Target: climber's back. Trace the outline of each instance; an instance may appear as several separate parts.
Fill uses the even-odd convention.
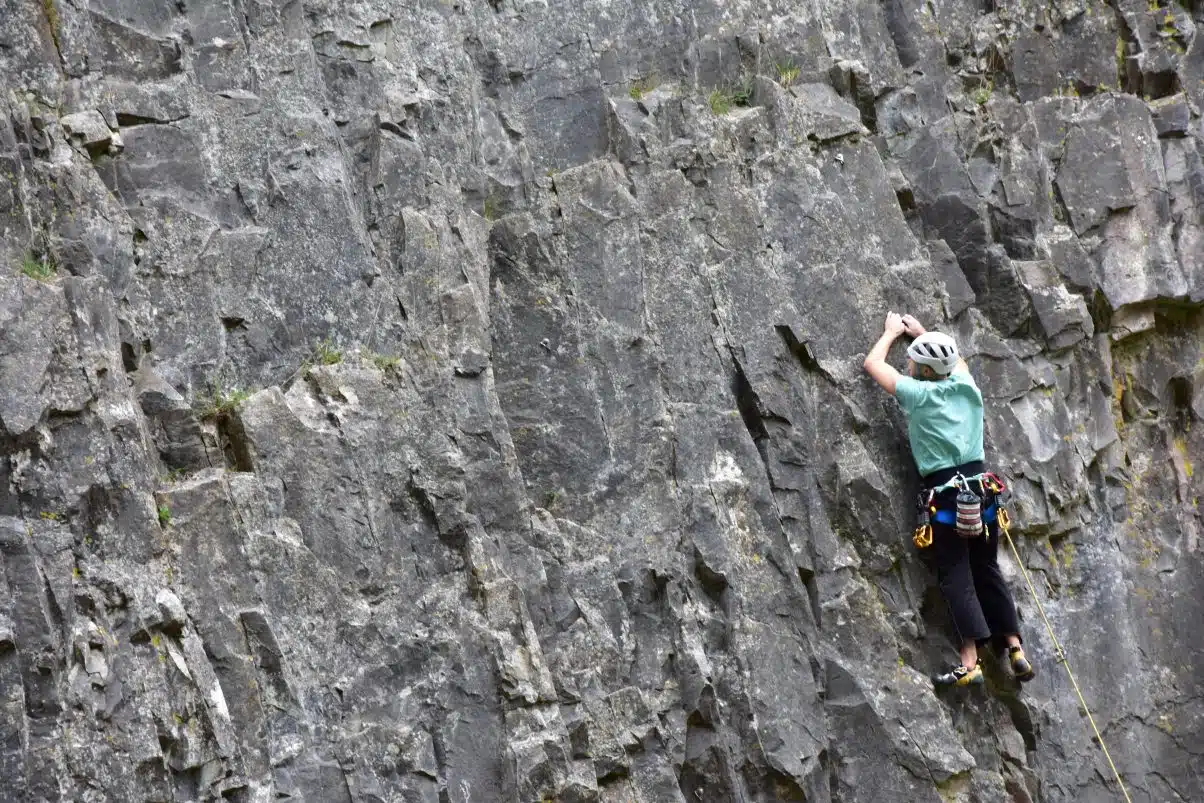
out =
[[[930,379],[918,379],[913,376],[900,376],[896,383],[895,396],[908,418],[908,432],[911,448],[919,473],[926,477],[940,470],[984,460],[983,431],[983,401],[981,393],[964,362],[960,362],[948,376]]]

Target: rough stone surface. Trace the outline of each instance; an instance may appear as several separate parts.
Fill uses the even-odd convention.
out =
[[[538,0],[338,0],[151,3],[144,0],[0,0],[0,798],[25,801],[692,801],[1098,801],[1120,799],[1010,553],[1003,556],[1040,676],[1021,691],[992,659],[985,688],[952,699],[933,694],[926,676],[954,654],[947,613],[910,538],[915,478],[898,409],[860,370],[887,310],[905,310],[958,336],[986,395],[989,461],[1014,483],[1017,548],[1135,801],[1204,800],[1200,517],[1204,357],[1203,13],[1196,2],[956,0],[545,3]]]

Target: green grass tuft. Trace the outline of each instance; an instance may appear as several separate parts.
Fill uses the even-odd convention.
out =
[[[629,96],[636,101],[640,100],[659,85],[659,80],[654,76],[650,75],[638,79],[633,82],[629,90]]]
[[[715,115],[720,116],[727,114],[730,110],[732,104],[730,96],[721,90],[715,89],[710,95],[708,100],[711,110]]]
[[[751,104],[754,86],[751,78],[747,78],[735,87],[716,89],[709,94],[708,102],[713,113],[718,116],[726,115],[733,107],[746,107]]]
[[[397,369],[402,359],[398,356],[392,356],[377,354],[371,354],[370,359],[374,366],[381,371],[388,371]]]
[[[787,88],[791,86],[798,78],[800,74],[800,68],[791,61],[776,64],[776,66],[780,85]]]
[[[44,261],[39,261],[31,254],[23,255],[20,272],[29,278],[39,281],[48,281],[56,275],[56,268],[53,263],[48,259]]]
[[[230,415],[250,397],[251,393],[240,388],[218,389],[214,394],[202,407],[199,412],[202,419],[215,418]]]
[[[330,339],[325,339],[315,346],[313,357],[316,364],[321,365],[333,365],[342,362],[343,358],[343,352],[337,348]]]

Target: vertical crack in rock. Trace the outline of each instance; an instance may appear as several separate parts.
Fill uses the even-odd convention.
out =
[[[732,383],[732,390],[739,413],[746,429],[761,458],[768,477],[769,461],[767,450],[768,432],[765,426],[764,418],[759,408],[759,401],[735,355],[732,354],[734,373]]]

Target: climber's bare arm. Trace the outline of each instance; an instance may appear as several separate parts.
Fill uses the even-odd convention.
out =
[[[867,373],[887,392],[894,396],[896,385],[901,374],[885,360],[892,344],[905,330],[902,317],[892,311],[887,317],[882,335],[871,349],[864,362],[863,366]]]

